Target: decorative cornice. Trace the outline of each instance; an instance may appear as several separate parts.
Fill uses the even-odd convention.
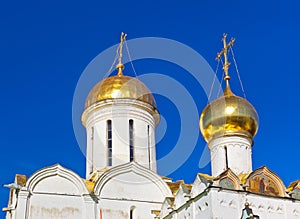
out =
[[[87,121],[92,114],[97,111],[103,108],[117,106],[133,106],[144,110],[151,114],[154,118],[155,120],[155,124],[158,125],[160,118],[158,110],[152,106],[152,105],[139,100],[127,99],[109,99],[98,102],[97,102],[92,105],[83,111],[85,112],[82,113],[81,120],[83,125],[86,126],[87,122]]]
[[[160,190],[165,197],[169,197],[172,196],[171,190],[170,189],[167,185],[161,178],[160,176],[148,169],[143,166],[142,166],[135,162],[132,162],[128,163],[113,167],[101,175],[94,187],[94,192],[96,195],[101,196],[101,192],[105,184],[113,178],[119,175],[126,173],[133,172],[144,177],[148,180],[156,185]]]
[[[89,193],[85,185],[80,177],[74,172],[70,170],[65,168],[58,164],[55,164],[55,165],[43,168],[37,171],[31,176],[27,179],[26,187],[31,194],[33,190],[34,192],[34,189],[40,182],[49,177],[56,176],[60,176],[71,182],[75,185],[78,190],[79,194],[89,194]]]

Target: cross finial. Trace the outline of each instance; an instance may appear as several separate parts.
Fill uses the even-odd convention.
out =
[[[123,75],[122,71],[124,68],[124,66],[122,62],[122,57],[123,43],[125,42],[127,34],[126,34],[123,32],[122,31],[120,38],[120,43],[117,49],[118,61],[118,63],[116,67],[118,70],[118,76],[119,76]]]
[[[229,84],[230,76],[229,77],[228,71],[230,64],[228,61],[227,53],[229,48],[234,45],[235,39],[233,38],[232,37],[229,43],[227,43],[226,38],[227,38],[227,34],[225,33],[224,32],[222,40],[223,42],[223,47],[222,51],[218,53],[216,59],[219,60],[220,60],[222,55],[224,55],[224,62],[223,69],[225,73],[225,75],[224,80],[226,81],[226,85],[228,88]]]

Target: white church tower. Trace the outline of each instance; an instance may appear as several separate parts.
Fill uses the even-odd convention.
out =
[[[109,77],[96,84],[87,97],[85,105],[85,109],[82,115],[82,122],[86,129],[87,137],[86,170],[86,178],[88,179],[94,171],[104,168],[108,168],[133,161],[155,172],[157,171],[156,162],[155,137],[155,129],[160,120],[160,116],[156,108],[155,99],[147,87],[142,82],[135,78],[123,75],[124,66],[122,63],[122,49],[126,36],[122,34],[120,44],[117,51],[119,55],[119,62],[116,67],[118,71],[118,75]]]
[[[258,116],[254,107],[245,99],[234,94],[231,90],[229,84],[230,77],[228,73],[229,64],[227,57],[227,51],[234,42],[233,38],[227,45],[226,38],[226,34],[224,34],[223,39],[224,49],[218,54],[217,58],[220,59],[223,54],[224,56],[224,64],[223,68],[225,75],[226,87],[222,96],[209,104],[203,111],[200,117],[200,128],[204,139],[208,142],[208,146],[211,152],[211,158],[212,176],[215,177],[222,173],[229,168],[237,175],[242,174],[248,174],[252,172],[252,152],[253,138],[256,134],[258,129]]]

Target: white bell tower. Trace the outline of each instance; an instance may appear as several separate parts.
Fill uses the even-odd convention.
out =
[[[86,129],[87,137],[86,166],[86,178],[89,178],[94,171],[115,166],[134,161],[155,172],[157,171],[156,162],[155,135],[155,129],[159,122],[160,116],[156,108],[155,99],[147,87],[142,82],[135,78],[123,75],[124,66],[121,61],[122,55],[122,49],[126,36],[123,32],[121,36],[121,41],[117,51],[119,55],[119,62],[117,66],[118,74],[105,79],[96,84],[87,97],[84,111],[81,120]]]

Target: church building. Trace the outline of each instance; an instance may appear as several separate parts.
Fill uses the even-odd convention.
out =
[[[126,76],[122,62],[122,50],[126,35],[122,33],[121,40],[117,52],[118,56],[117,75],[108,77],[96,84],[87,96],[81,119],[83,125],[86,129],[86,177],[82,178],[74,172],[58,164],[42,168],[29,177],[17,174],[15,178],[15,182],[5,186],[11,188],[7,207],[3,208],[6,213],[6,219],[202,219],[248,219],[252,218],[269,219],[300,219],[300,180],[293,182],[286,187],[278,175],[265,166],[252,170],[252,154],[253,140],[258,130],[259,122],[258,115],[254,107],[246,99],[234,94],[230,87],[229,63],[227,58],[228,50],[235,41],[226,42],[226,34],[223,38],[223,49],[218,55],[218,59],[224,58],[225,87],[224,92],[221,96],[207,105],[200,116],[200,128],[203,138],[207,141],[211,156],[211,175],[200,173],[196,175],[193,184],[187,184],[182,180],[174,181],[167,177],[158,175],[156,159],[155,130],[160,121],[160,117],[155,100],[149,89],[135,77]]]

